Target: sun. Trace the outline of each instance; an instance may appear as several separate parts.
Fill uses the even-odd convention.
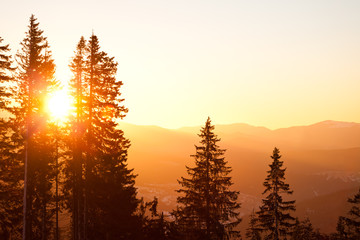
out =
[[[58,90],[51,93],[47,101],[47,110],[52,120],[59,122],[61,122],[65,121],[70,112],[71,106],[71,100],[70,96],[65,89],[61,89],[63,90]]]

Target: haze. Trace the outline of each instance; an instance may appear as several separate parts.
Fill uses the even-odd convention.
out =
[[[329,119],[353,122],[360,122],[359,106],[360,98],[360,27],[360,1],[167,1],[163,0],[151,1],[82,1],[39,1],[10,1],[2,4],[0,32],[13,51],[18,50],[31,14],[35,14],[49,41],[57,67],[57,76],[66,84],[70,76],[68,65],[80,36],[90,37],[92,30],[98,35],[103,49],[119,61],[119,78],[124,82],[123,93],[126,105],[130,110],[125,120],[131,123],[143,125],[155,125],[170,128],[193,125],[202,125],[208,115],[217,124],[243,122],[274,129],[287,126],[304,125]]]
[[[269,153],[274,146],[280,147],[286,169],[286,179],[294,191],[293,197],[296,201],[296,215],[301,219],[309,216],[315,228],[319,228],[323,232],[330,233],[335,232],[338,216],[349,210],[349,204],[345,201],[359,190],[360,176],[360,137],[360,124],[334,121],[325,121],[307,126],[301,126],[275,130],[243,124],[215,125],[215,131],[221,139],[219,143],[221,147],[227,149],[225,156],[233,170],[231,174],[234,184],[234,189],[240,189],[241,214],[245,217],[240,225],[242,233],[246,231],[249,221],[246,216],[261,205],[262,193],[264,188],[263,181],[271,161]],[[134,168],[138,176],[136,180],[139,195],[149,201],[155,196],[159,197],[159,208],[169,212],[176,207],[176,197],[175,190],[180,188],[177,180],[181,178],[186,171],[185,165],[194,166],[194,159],[189,156],[195,152],[194,144],[199,144],[199,127],[191,127],[172,130],[149,126],[140,126],[122,123],[120,126],[131,141],[132,146],[129,150],[129,166]]]

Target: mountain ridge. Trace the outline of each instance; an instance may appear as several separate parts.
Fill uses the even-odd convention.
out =
[[[251,210],[258,207],[259,200],[262,196],[263,188],[262,184],[266,176],[266,172],[271,161],[270,156],[272,151],[275,146],[279,148],[286,168],[286,179],[294,193],[293,197],[301,206],[298,212],[299,216],[305,216],[308,203],[315,213],[325,214],[320,204],[312,204],[320,201],[326,196],[333,196],[334,201],[346,203],[348,197],[345,190],[360,187],[360,123],[354,123],[328,120],[305,126],[298,126],[273,130],[262,127],[256,127],[246,124],[235,124],[215,125],[215,132],[221,140],[219,144],[221,148],[226,149],[225,157],[232,169],[233,189],[242,192],[239,200],[242,204],[241,212],[245,215]],[[118,126],[132,143],[128,153],[128,163],[138,176],[136,180],[136,185],[140,196],[149,201],[156,195],[159,199],[159,209],[163,211],[170,211],[175,208],[178,185],[177,180],[187,175],[185,166],[193,166],[194,159],[189,156],[195,152],[194,145],[198,145],[200,139],[197,135],[200,131],[200,126],[186,127],[180,129],[169,129],[156,126],[142,126],[122,122]],[[335,231],[334,227],[338,217],[334,214],[327,216],[327,226],[316,220],[323,216],[310,216],[315,220],[314,225],[327,232]],[[341,207],[336,213],[341,212]]]
[[[238,122],[226,124],[220,124],[212,123],[216,126],[214,127],[225,126],[240,126],[249,127],[267,130],[272,131],[276,131],[282,129],[296,128],[300,127],[323,126],[333,124],[342,124],[356,126],[360,127],[360,123],[356,122],[348,121],[328,120],[324,120],[322,121],[313,123],[305,125],[297,125],[285,127],[281,127],[273,129],[263,126],[254,125],[247,123]],[[158,125],[150,124],[152,125],[140,124],[136,124],[128,122],[122,120],[117,122],[121,125],[130,125],[140,127],[147,127],[158,128],[173,131],[183,130],[190,129],[200,129],[201,125],[181,126],[183,127],[171,128],[163,127]]]

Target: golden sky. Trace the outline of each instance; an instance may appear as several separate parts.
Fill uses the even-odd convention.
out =
[[[208,115],[217,124],[242,122],[272,128],[309,124],[325,120],[335,120],[360,122],[360,1],[238,1],[184,0],[180,1],[166,0],[151,0],[53,1],[15,1],[6,2],[0,15],[0,35],[15,53],[27,29],[29,17],[33,12],[40,22],[40,27],[48,38],[57,67],[57,77],[66,83],[70,76],[68,65],[80,36],[90,37],[92,30],[98,36],[103,50],[114,56],[119,63],[118,78],[124,82],[123,93],[129,112],[124,121],[137,124],[174,128],[191,125],[203,125]]]

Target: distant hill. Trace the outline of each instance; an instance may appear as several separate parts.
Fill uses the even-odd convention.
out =
[[[301,202],[297,203],[297,215],[301,218],[309,217],[316,228],[320,228],[323,232],[328,233],[334,232],[336,228],[337,220],[338,216],[341,215],[343,216],[347,214],[351,207],[351,206],[347,201],[348,197],[352,197],[359,191],[359,187],[352,188],[343,190],[320,196]]]
[[[360,185],[360,124],[334,121],[324,121],[313,125],[284,128],[275,130],[243,124],[215,125],[215,133],[221,138],[220,147],[227,149],[225,156],[233,170],[232,175],[235,189],[241,191],[242,215],[246,215],[260,204],[263,188],[262,184],[271,161],[269,156],[276,145],[280,150],[287,168],[286,177],[291,187],[294,191],[294,197],[299,205],[297,214],[305,217],[307,206],[312,207],[317,214],[309,217],[314,220],[315,226],[326,232],[335,231],[334,227],[337,220],[337,214],[341,213],[348,197],[347,189],[357,189]],[[195,149],[194,145],[199,143],[198,135],[201,126],[183,128],[171,130],[153,126],[139,126],[120,122],[120,127],[124,130],[125,136],[131,140],[131,146],[129,152],[129,166],[135,168],[135,173],[139,174],[136,180],[140,195],[149,200],[154,196],[159,197],[159,208],[168,212],[176,206],[176,194],[175,189],[180,188],[176,181],[182,176],[187,176],[185,165],[191,166],[194,160],[189,156],[194,153]],[[329,196],[329,206],[336,201],[341,202],[341,198],[344,205],[338,206],[333,215],[326,214],[321,210],[322,204],[312,204],[325,198]],[[318,220],[322,218],[327,219],[322,223]]]
[[[257,127],[246,124],[240,124],[218,125],[216,127],[218,134],[231,138],[245,137],[264,143],[282,145],[296,149],[339,149],[360,147],[360,123],[333,121],[329,120],[306,126],[300,126],[270,130],[264,127]],[[198,127],[186,127],[177,129],[182,132],[195,133],[199,132],[200,126]],[[256,147],[256,145],[248,145],[252,147]]]

